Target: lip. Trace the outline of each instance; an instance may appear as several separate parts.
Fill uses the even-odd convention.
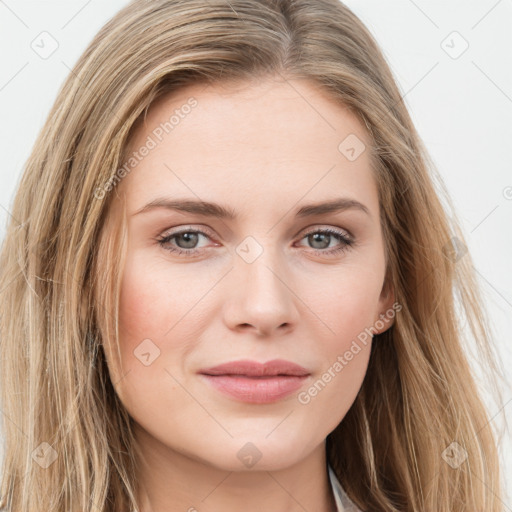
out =
[[[259,404],[275,402],[289,395],[300,388],[310,374],[306,368],[292,362],[280,359],[276,359],[265,363],[260,363],[256,361],[245,360],[235,361],[200,370],[198,372],[212,387],[229,396],[243,402]]]

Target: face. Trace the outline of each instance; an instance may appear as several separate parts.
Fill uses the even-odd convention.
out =
[[[115,389],[134,421],[141,439],[150,439],[165,452],[174,452],[223,470],[241,471],[250,466],[249,459],[256,460],[261,470],[278,470],[299,461],[319,447],[342,420],[356,397],[366,372],[372,339],[368,332],[384,332],[391,323],[383,316],[393,303],[393,294],[383,289],[386,261],[380,224],[378,194],[371,169],[370,139],[355,115],[326,96],[311,82],[297,79],[289,83],[269,80],[255,84],[206,86],[194,84],[156,102],[130,142],[129,156],[137,152],[137,163],[116,187],[110,221],[120,222],[120,215],[126,215],[128,235],[120,298],[120,361],[112,342],[106,344],[107,361]]]

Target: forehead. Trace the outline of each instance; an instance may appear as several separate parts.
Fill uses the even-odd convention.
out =
[[[255,193],[265,190],[270,198],[279,201],[280,193],[297,200],[306,193],[311,200],[324,198],[327,193],[360,196],[377,208],[377,193],[371,169],[371,139],[356,114],[344,105],[334,101],[318,85],[308,80],[268,80],[262,82],[196,84],[180,89],[161,98],[151,106],[146,117],[137,127],[127,149],[127,159],[139,152],[136,164],[120,185],[133,205],[152,199],[155,194],[195,195],[203,199],[253,199]]]

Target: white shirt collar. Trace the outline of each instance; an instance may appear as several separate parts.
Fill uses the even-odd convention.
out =
[[[329,477],[338,512],[361,512],[353,503],[348,497],[343,489],[332,468],[330,464],[328,464],[328,469]]]

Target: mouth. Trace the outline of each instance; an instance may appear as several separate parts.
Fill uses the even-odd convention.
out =
[[[198,372],[207,383],[223,394],[242,402],[257,404],[271,403],[283,399],[299,389],[311,374],[305,368],[292,362],[283,360],[274,360],[263,364],[255,361],[236,361],[201,370]]]

